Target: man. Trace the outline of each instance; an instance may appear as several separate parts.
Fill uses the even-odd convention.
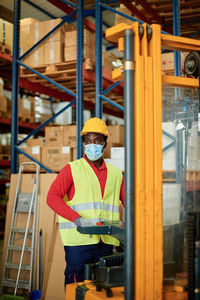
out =
[[[88,235],[83,235],[76,230],[77,226],[93,226],[102,221],[119,221],[119,205],[121,200],[124,206],[124,180],[121,171],[112,165],[105,163],[102,157],[105,148],[107,144],[108,132],[105,122],[98,118],[91,118],[85,124],[81,133],[85,149],[85,153],[84,157],[69,163],[62,169],[51,186],[47,198],[47,203],[59,216],[59,227],[62,241],[64,245],[66,265],[65,274],[65,284],[76,282],[80,282],[84,280],[84,264],[97,262],[100,257],[112,254],[113,245],[118,246],[120,241],[110,236]],[[63,199],[66,194],[68,198],[67,203]]]

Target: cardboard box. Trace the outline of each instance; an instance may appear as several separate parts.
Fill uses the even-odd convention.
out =
[[[129,25],[133,24],[133,21],[122,16],[117,14],[115,14],[115,25],[122,23],[129,24]],[[116,10],[118,11],[129,16],[132,16],[132,14],[130,10],[125,7],[125,6],[121,4],[119,8]]]
[[[111,155],[110,151],[112,147],[122,147],[124,144],[124,126],[122,125],[109,125],[111,126],[107,126],[109,134],[107,141],[107,145],[105,150],[104,151],[104,158],[110,158],[111,156]]]
[[[58,29],[49,37],[47,41],[51,41],[49,40],[56,41],[63,41],[64,43],[65,37],[65,33],[66,31],[70,31],[74,30],[74,26],[70,24],[66,23],[63,26]],[[44,26],[44,29],[45,35],[48,33],[58,25],[63,20],[59,18],[58,19],[54,19],[43,22]]]
[[[7,98],[4,96],[0,96],[0,112],[4,114],[7,114]]]
[[[162,70],[165,74],[174,75],[174,52],[171,52],[167,53],[162,53],[161,56],[161,64]],[[181,73],[184,73],[184,64],[185,58],[188,54],[188,52],[181,52],[180,55],[180,69]]]
[[[50,39],[48,43],[47,41],[44,45],[44,64],[50,64],[59,63],[64,61],[64,42],[60,40],[56,41],[55,41],[52,39]]]
[[[119,147],[124,146],[120,143],[113,143],[108,141],[106,148],[105,147],[103,157],[105,158],[109,158],[110,160],[111,156],[111,148],[114,147]]]
[[[65,298],[65,291],[63,286],[65,278],[64,277],[65,264],[63,260],[64,260],[65,254],[58,227],[57,225],[57,229],[55,235],[54,233],[55,240],[53,245],[54,249],[51,259],[51,264],[47,285],[44,293],[45,297],[44,299],[42,296],[42,299],[47,300],[53,299],[60,300],[64,300]],[[55,281],[55,277],[60,279]]]
[[[108,141],[106,142],[111,143],[118,143],[123,145],[124,143],[124,126],[122,125],[110,125],[112,126],[107,126],[109,134]]]
[[[73,30],[75,31],[70,31],[65,33],[65,47],[76,46],[77,44],[77,30]],[[84,46],[87,45],[91,47],[95,48],[95,34],[87,29],[84,29]]]
[[[72,151],[70,147],[69,146],[65,146],[55,147],[46,146],[42,148],[42,164],[46,167],[55,172],[59,172],[66,164],[72,160]]]
[[[20,56],[21,56],[29,50],[31,46],[27,45],[29,46],[25,45],[21,45],[20,48]],[[23,60],[24,63],[28,65],[30,65],[33,53],[31,53],[27,55]]]
[[[174,69],[174,53],[172,52],[170,53],[165,53],[161,54],[161,61],[162,71],[173,71]]]
[[[33,42],[31,40],[30,29],[30,25],[36,23],[40,22],[39,21],[33,18],[25,18],[20,20],[20,45],[23,46],[27,46],[28,43],[28,45]]]
[[[42,152],[41,149],[43,149],[39,146],[35,146],[31,147],[27,147],[22,150],[25,152],[35,159],[39,162],[41,162],[41,156]],[[26,162],[30,162],[33,160],[31,160],[23,154],[19,154],[19,165],[22,165],[20,164]],[[24,167],[24,170],[29,171],[35,171],[36,169],[37,168],[33,165],[29,166]]]
[[[32,24],[40,22],[36,19],[32,18],[22,18],[24,19],[20,19],[20,23],[21,29],[23,27],[30,26]]]
[[[18,103],[18,115],[20,118],[23,117],[23,99],[21,98],[19,98]]]
[[[62,146],[63,144],[63,126],[46,126],[45,129],[45,146]]]
[[[74,148],[75,146],[76,148],[76,125],[66,125],[68,126],[63,126],[63,145],[67,145]]]
[[[4,45],[12,52],[13,44],[13,24],[6,21],[2,19],[0,19],[0,43],[2,43]]]
[[[64,57],[65,61],[69,61],[76,60],[77,58],[77,49],[76,45],[72,46],[65,46],[64,53]],[[95,50],[94,46],[84,45],[84,47],[83,58],[85,59],[89,58],[92,62],[95,62]]]
[[[31,42],[32,40],[31,44],[33,44],[33,45],[39,41],[45,34],[45,29],[44,22],[38,22],[30,24],[30,32]]]
[[[63,20],[59,18],[57,19],[53,19],[46,21],[43,22],[45,36],[47,34],[59,24],[59,23]],[[47,41],[49,41],[51,39],[53,41],[58,41],[62,39],[62,35],[64,35],[64,26],[61,27],[52,34],[50,36]]]
[[[31,117],[31,102],[29,98],[23,98],[23,116],[26,117]]]
[[[124,152],[125,148],[123,147],[111,147],[111,159],[120,160],[124,160],[125,158],[125,150]]]
[[[30,118],[31,116],[31,102],[29,98],[19,98],[18,107],[18,113],[19,117],[24,118]]]
[[[44,142],[42,138],[35,138],[37,139],[32,138],[30,139],[28,139],[27,142],[27,146],[30,147],[40,146],[41,148],[44,144]]]
[[[32,67],[36,67],[39,66],[44,65],[44,44],[42,44],[40,45],[30,53],[28,57],[29,61],[28,61],[30,66]],[[28,47],[30,48],[35,44],[32,44]]]

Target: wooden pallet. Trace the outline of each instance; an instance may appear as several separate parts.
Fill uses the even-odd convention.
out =
[[[59,75],[67,74],[68,75],[76,74],[76,61],[68,61],[70,62],[53,63],[55,64],[37,66],[37,67],[30,67],[40,73],[49,77],[51,76],[56,77]],[[23,77],[29,79],[37,75],[33,73],[29,70],[23,67],[21,67],[20,70],[20,77]],[[88,57],[84,62],[83,67],[86,70],[92,70],[94,69],[94,65]]]
[[[19,121],[23,122],[34,123],[34,117],[30,116],[19,116]]]
[[[76,93],[76,61],[70,61],[72,62],[67,62],[50,65],[45,65],[32,68],[46,76],[73,92]],[[44,79],[24,68],[21,68],[21,73],[20,77],[25,78],[30,81],[35,83],[39,83],[48,88],[49,87],[53,89],[60,90],[59,88]],[[84,78],[83,79],[83,83],[84,101],[89,101],[95,104],[95,82],[91,82]],[[111,91],[106,96],[111,100],[123,106],[124,100],[123,102],[123,97],[116,94]],[[120,110],[105,101],[103,101],[103,106],[110,109],[118,111]],[[84,68],[87,69],[91,62],[87,58],[84,64]],[[111,76],[110,71],[109,73],[109,79]],[[106,76],[108,76],[108,72],[106,72]],[[95,76],[93,73],[91,76]]]

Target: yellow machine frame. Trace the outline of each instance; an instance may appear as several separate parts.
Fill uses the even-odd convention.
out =
[[[135,258],[135,283],[135,300],[187,299],[187,293],[178,293],[168,288],[163,288],[163,221],[162,198],[162,84],[180,87],[199,87],[199,79],[162,75],[161,70],[161,49],[188,51],[200,51],[200,41],[169,35],[161,34],[160,26],[156,24],[150,26],[143,23],[143,34],[140,38],[139,31],[139,24],[136,22],[131,25],[121,24],[109,28],[106,32],[106,38],[110,41],[118,43],[119,51],[124,51],[124,32],[128,29],[133,30],[133,44],[134,70],[135,74],[133,83],[134,89],[134,134],[135,138],[134,142],[135,150],[134,164],[135,206]],[[113,72],[113,78],[119,80],[123,80],[123,73],[120,67]],[[149,38],[148,32],[149,26],[151,30],[152,34]]]

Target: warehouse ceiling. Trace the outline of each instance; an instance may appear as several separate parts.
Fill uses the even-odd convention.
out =
[[[119,3],[133,7],[133,11],[132,16],[136,18],[147,20],[151,23],[162,23],[163,30],[173,33],[173,0],[134,0],[136,1],[121,0],[117,4],[119,7]],[[200,39],[200,0],[179,0],[180,2],[181,33],[182,37],[183,36],[191,37]],[[63,11],[58,8],[50,3],[50,0],[22,0],[21,3],[22,8],[21,11],[21,17],[24,18],[31,17],[39,20],[40,21],[48,20],[52,17],[61,17],[65,15]],[[0,0],[0,17],[3,17],[3,8],[4,8],[13,12],[14,0]],[[107,11],[103,13],[103,19],[105,23],[109,26],[114,25],[115,17],[113,13]],[[96,2],[93,0],[86,0],[83,2],[87,5]],[[44,10],[43,12],[32,6],[31,2],[39,7]],[[94,22],[94,17],[89,19]],[[62,3],[61,0],[56,2]],[[77,2],[72,0],[71,2]]]

